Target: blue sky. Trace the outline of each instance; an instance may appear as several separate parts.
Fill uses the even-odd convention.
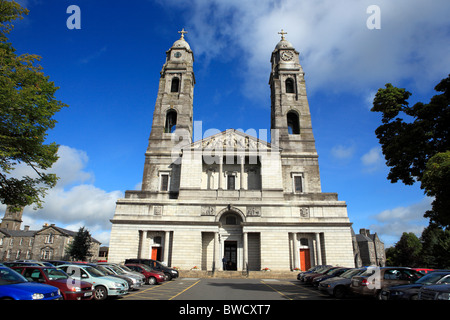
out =
[[[184,28],[189,32],[186,37],[195,55],[194,121],[202,121],[202,132],[193,133],[199,139],[207,129],[270,129],[270,91],[268,85],[271,53],[280,39],[279,30],[285,29],[287,38],[299,52],[304,71],[321,174],[322,191],[339,193],[339,199],[347,202],[349,217],[356,233],[362,227],[378,233],[387,246],[396,242],[403,232],[415,232],[418,236],[428,223],[423,217],[431,202],[416,185],[391,184],[386,178],[388,172],[374,131],[380,124],[380,115],[370,112],[371,102],[377,90],[389,82],[413,93],[409,103],[426,102],[435,94],[433,87],[450,73],[450,3],[446,0],[348,1],[252,0],[154,0],[107,1],[103,0],[20,0],[31,12],[24,20],[17,22],[10,38],[18,53],[32,53],[42,56],[41,64],[46,74],[60,87],[57,97],[70,106],[56,115],[58,125],[49,133],[48,140],[60,144],[60,159],[53,168],[61,178],[56,188],[50,190],[42,210],[25,209],[24,223],[37,230],[45,222],[75,230],[85,225],[97,239],[107,246],[116,201],[126,190],[137,189],[142,179],[144,156],[150,131],[160,72],[165,59],[165,53],[179,37],[178,31]],[[81,10],[81,29],[67,29],[66,22],[71,15],[65,12],[70,5],[78,5]],[[380,29],[369,29],[366,23],[372,14],[366,11],[371,4],[380,7]],[[18,168],[17,173],[26,172],[26,168]]]

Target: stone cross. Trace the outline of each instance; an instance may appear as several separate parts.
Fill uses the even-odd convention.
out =
[[[281,29],[281,32],[278,32],[278,34],[281,34],[281,40],[285,40],[285,36],[284,35],[288,33],[283,31],[285,30]]]
[[[184,29],[183,27],[182,31],[179,31],[177,32],[181,34],[181,39],[184,39],[184,34],[187,34],[188,32],[184,30]]]

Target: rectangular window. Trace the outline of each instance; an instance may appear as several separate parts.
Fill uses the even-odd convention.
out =
[[[227,178],[227,190],[235,190],[235,178],[237,178],[233,175],[228,175]]]
[[[293,193],[303,193],[304,191],[303,178],[303,173],[291,173],[293,188]]]
[[[169,174],[161,174],[160,179],[160,191],[168,191],[169,189]]]

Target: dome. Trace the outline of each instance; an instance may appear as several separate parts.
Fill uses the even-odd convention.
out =
[[[191,49],[189,45],[185,40],[184,38],[180,38],[179,40],[175,41],[173,45],[172,44],[172,48],[184,48],[188,50],[192,50]]]
[[[292,44],[288,41],[284,39],[282,39],[277,45],[275,49],[277,50],[280,49],[295,49]]]

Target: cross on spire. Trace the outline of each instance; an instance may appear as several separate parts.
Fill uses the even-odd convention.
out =
[[[281,34],[281,40],[285,40],[285,34],[286,34],[288,33],[283,31],[285,30],[281,29],[281,32],[278,32],[278,34]]]
[[[188,32],[184,30],[184,28],[180,31],[177,32],[181,34],[181,39],[184,39],[184,34],[187,34]]]

